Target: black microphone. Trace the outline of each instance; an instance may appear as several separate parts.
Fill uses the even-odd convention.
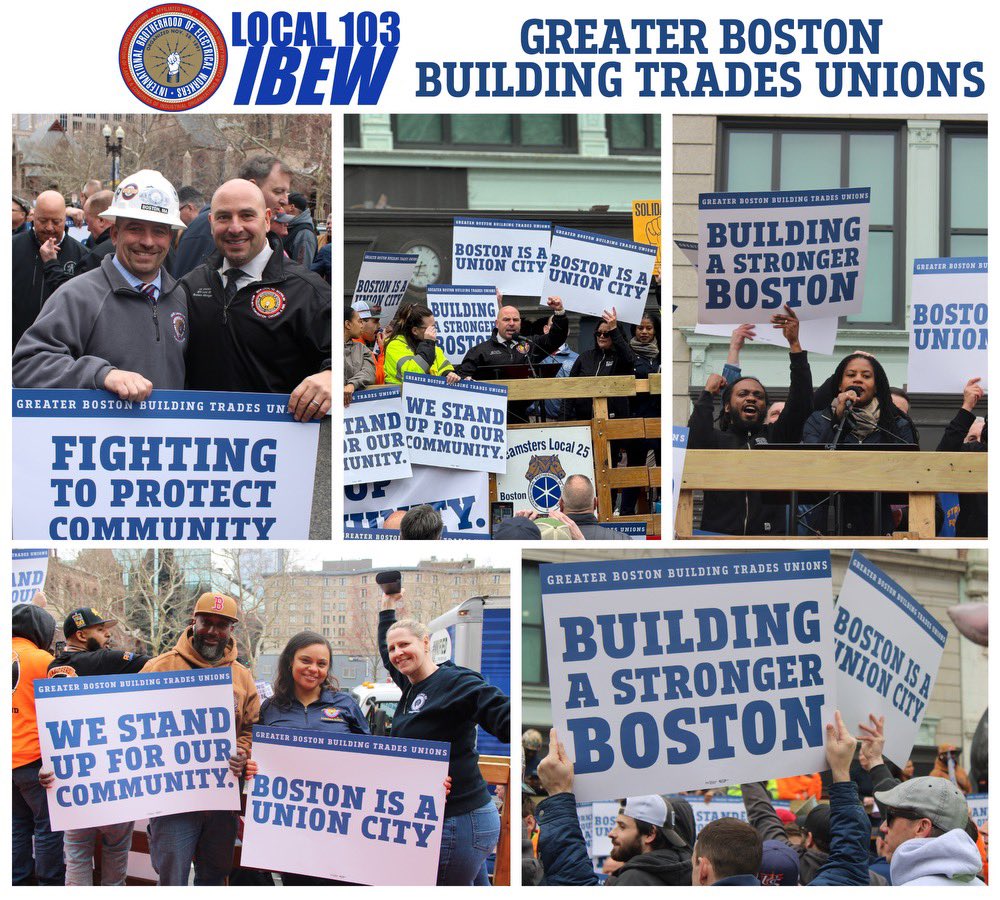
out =
[[[846,388],[846,391],[854,393],[859,400],[863,392],[862,388],[856,385],[851,385]],[[845,417],[849,413],[857,399],[847,398],[845,405],[844,413]]]

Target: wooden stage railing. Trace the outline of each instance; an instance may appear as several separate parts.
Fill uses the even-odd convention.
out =
[[[752,452],[728,450],[687,450],[675,526],[678,539],[693,537],[694,490],[746,490],[748,486],[761,491],[831,491],[835,490],[897,492],[909,495],[909,531],[895,533],[893,538],[935,538],[935,499],[938,492],[982,493],[987,491],[987,457],[985,453],[938,452],[781,450]]]
[[[493,886],[510,886],[511,849],[510,820],[512,803],[520,803],[520,797],[511,798],[511,762],[509,757],[482,755],[479,759],[480,772],[488,784],[496,786],[499,794],[501,787],[503,796],[500,808],[501,824],[500,835],[495,854]]]
[[[598,503],[597,518],[602,522],[646,522],[647,535],[661,535],[661,516],[651,510],[644,514],[613,517],[612,490],[630,487],[661,487],[661,467],[614,467],[611,457],[611,442],[639,438],[661,440],[661,418],[633,419],[609,418],[608,398],[626,398],[645,393],[659,395],[661,391],[661,375],[652,373],[647,380],[628,375],[593,377],[532,379],[488,382],[507,386],[508,400],[593,399],[593,418],[589,420],[543,423],[545,427],[587,426],[592,430],[596,488]],[[508,432],[543,427],[539,424],[508,425]],[[490,502],[497,500],[495,475],[490,475]]]

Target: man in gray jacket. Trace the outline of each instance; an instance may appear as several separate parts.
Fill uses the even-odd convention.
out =
[[[344,407],[349,406],[355,390],[362,390],[375,384],[376,377],[374,356],[369,348],[360,340],[363,326],[359,313],[349,304],[345,303],[344,316]]]
[[[171,246],[172,230],[183,228],[176,189],[158,172],[144,169],[123,179],[116,191],[112,205],[101,216],[110,220],[115,253],[104,258],[99,268],[68,281],[53,294],[32,326],[20,338],[13,357],[13,383],[18,388],[104,389],[124,400],[137,402],[146,399],[154,388],[184,389],[184,354],[188,337],[186,294],[161,266]]]

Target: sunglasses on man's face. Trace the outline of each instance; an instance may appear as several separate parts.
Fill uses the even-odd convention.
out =
[[[885,819],[887,826],[891,828],[896,819],[903,819],[909,821],[916,821],[921,817],[907,814],[903,812],[895,811],[885,811]]]

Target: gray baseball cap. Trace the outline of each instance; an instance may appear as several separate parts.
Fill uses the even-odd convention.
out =
[[[887,791],[876,791],[874,797],[879,806],[904,815],[911,813],[930,820],[934,826],[943,831],[965,828],[969,818],[968,803],[961,790],[948,779],[924,775],[899,784]]]
[[[659,795],[643,795],[627,798],[622,805],[621,811],[624,815],[657,827],[668,841],[675,847],[685,847],[686,843],[674,829],[674,815],[672,807]]]

